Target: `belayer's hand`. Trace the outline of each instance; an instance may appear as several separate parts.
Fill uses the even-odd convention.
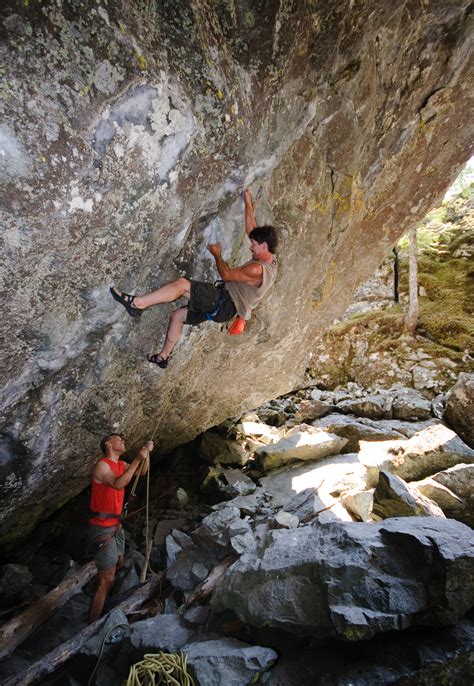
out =
[[[143,461],[147,460],[149,458],[150,450],[153,449],[153,442],[149,441],[140,450],[138,454],[138,457]]]
[[[215,257],[219,257],[220,256],[222,252],[222,248],[221,243],[217,242],[218,243],[209,243],[207,246],[208,251]]]

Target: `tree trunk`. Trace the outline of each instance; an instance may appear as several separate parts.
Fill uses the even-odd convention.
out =
[[[10,656],[16,648],[20,644],[55,612],[59,609],[72,597],[80,592],[82,588],[97,572],[96,564],[92,561],[79,569],[75,574],[66,579],[51,591],[24,611],[3,625],[0,629],[0,661]]]
[[[49,674],[53,673],[59,666],[76,654],[91,636],[95,634],[106,621],[107,614],[92,624],[90,624],[68,641],[57,647],[51,652],[34,663],[22,673],[4,681],[1,686],[28,686],[39,683]],[[160,572],[128,598],[113,609],[121,609],[125,614],[130,613],[141,607],[161,586],[165,579],[165,572]]]
[[[238,555],[229,555],[215,567],[211,571],[207,577],[198,585],[186,603],[183,609],[183,612],[194,604],[199,603],[212,593],[219,580],[230,566],[238,559]]]
[[[409,305],[404,327],[406,333],[414,337],[418,321],[418,281],[417,258],[417,234],[416,227],[412,227],[409,232]]]

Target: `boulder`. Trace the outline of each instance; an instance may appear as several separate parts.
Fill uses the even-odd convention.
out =
[[[243,446],[234,440],[224,437],[213,431],[208,431],[202,435],[200,450],[200,454],[202,458],[211,463],[232,464],[245,465],[248,461],[250,457],[250,452],[246,450]]]
[[[296,528],[299,524],[299,519],[297,515],[281,510],[275,515],[275,520],[280,527],[285,528],[292,529]]]
[[[340,453],[347,442],[345,439],[321,430],[303,424],[288,431],[284,438],[274,444],[260,448],[256,452],[256,458],[263,471],[269,471],[289,462],[293,462],[297,460],[312,461],[321,459],[330,455]]]
[[[26,565],[9,563],[0,568],[0,605],[3,607],[9,607],[17,602],[27,587],[33,580],[33,576],[29,569]]]
[[[377,633],[417,626],[435,626],[455,623],[471,608],[474,601],[474,588],[471,582],[474,571],[474,531],[457,521],[435,517],[405,517],[389,519],[379,523],[352,523],[332,522],[290,530],[281,529],[269,532],[230,567],[215,589],[211,602],[213,610],[233,609],[242,621],[256,627],[271,627],[298,635],[319,638],[334,636],[353,641],[371,638]]]
[[[393,398],[386,394],[378,394],[376,395],[366,396],[362,398],[346,400],[337,403],[337,410],[345,413],[376,420],[381,419],[388,419],[392,417],[392,408]]]
[[[207,686],[239,686],[254,683],[259,679],[260,675],[271,667],[277,659],[277,653],[272,649],[259,646],[253,646],[232,638],[211,637],[201,636],[198,640],[187,644],[181,649],[188,659],[188,663],[194,672],[199,684]]]
[[[281,434],[279,430],[273,426],[270,426],[261,422],[251,421],[242,421],[235,426],[236,431],[246,437],[257,439],[263,443],[268,444],[275,443],[281,438]]]
[[[369,426],[379,430],[388,432],[392,431],[401,434],[402,437],[411,438],[420,432],[432,426],[437,426],[440,422],[434,418],[422,421],[407,421],[394,419],[388,420],[380,420],[376,421],[365,418],[360,418],[359,422],[366,426]]]
[[[233,551],[239,555],[241,554],[254,543],[254,536],[252,532],[249,527],[248,531],[243,532],[233,535],[230,540],[230,545]]]
[[[244,525],[240,515],[240,511],[237,507],[228,506],[222,509],[217,510],[208,515],[202,520],[201,524],[192,534],[193,541],[199,544],[216,548],[225,548],[229,543],[232,529],[234,534],[245,532],[247,529]]]
[[[358,452],[361,440],[370,441],[381,441],[395,439],[401,439],[404,435],[398,430],[393,428],[390,421],[386,420],[385,425],[376,421],[369,420],[351,415],[344,415],[333,413],[319,420],[313,422],[313,426],[347,439],[347,443],[344,447],[344,451],[349,452]]]
[[[446,396],[446,403],[444,417],[445,420],[462,439],[472,448],[474,448],[474,373],[461,373],[456,383]]]
[[[373,506],[374,495],[372,490],[365,490],[361,491],[355,490],[351,490],[341,494],[340,498],[343,505],[356,521],[369,521]]]
[[[205,549],[194,545],[184,549],[176,555],[175,561],[167,568],[166,573],[168,580],[174,588],[184,591],[194,589],[198,583],[204,580],[216,563],[218,558],[216,555]]]
[[[474,527],[474,465],[470,464],[459,464],[453,467],[437,473],[432,476],[434,481],[447,488],[465,503],[465,507],[462,514],[457,517],[462,521]]]
[[[466,501],[459,497],[448,488],[435,480],[433,477],[428,477],[423,480],[410,483],[411,488],[414,489],[424,496],[435,502],[442,510],[446,516],[463,522],[469,524],[469,520],[472,516],[467,505]]]
[[[426,399],[423,395],[414,389],[404,388],[396,393],[393,399],[392,408],[392,417],[395,419],[412,421],[430,419],[432,406],[430,401]]]
[[[191,537],[184,533],[177,530],[173,530],[170,535],[167,536],[165,541],[166,555],[166,567],[169,567],[175,561],[178,554],[185,548],[193,545]]]
[[[474,506],[474,464],[459,464],[453,467],[437,473],[432,476],[433,480],[447,487],[459,497],[464,499],[470,506]]]
[[[257,509],[261,508],[265,501],[265,493],[263,488],[259,487],[251,494],[244,496],[239,496],[229,501],[219,503],[213,506],[212,510],[221,510],[227,507],[234,507],[239,509],[241,515],[253,515]]]
[[[108,644],[120,643],[124,638],[130,634],[130,626],[127,617],[123,611],[119,609],[113,609],[108,616],[105,622],[95,634],[87,640],[80,650],[80,654],[91,655],[98,657],[101,653],[103,648]]]
[[[186,625],[179,616],[170,614],[158,614],[150,618],[136,622],[131,625],[129,640],[132,646],[142,655],[145,653],[169,652],[173,653],[181,650],[182,646],[189,642],[196,633]]]
[[[297,507],[293,507],[292,498],[301,497],[302,490],[309,494],[308,489],[317,489],[317,495],[318,501],[314,508],[318,510],[333,503],[335,497],[339,496],[341,492],[355,488],[364,489],[367,477],[367,468],[359,462],[358,454],[345,454],[332,457],[316,462],[289,466],[275,471],[260,479],[261,486],[268,495],[272,507],[288,510],[291,506],[296,513]]]
[[[300,403],[297,411],[294,417],[296,423],[310,422],[323,417],[333,411],[334,408],[332,404],[326,403],[320,400],[311,399],[313,400],[304,400]]]
[[[416,488],[412,488],[399,477],[389,472],[380,471],[379,476],[379,480],[373,495],[373,513],[383,519],[391,517],[420,516],[434,516],[443,517],[445,516],[441,508],[433,501],[417,492]]]
[[[214,467],[209,467],[202,483],[201,490],[211,497],[222,499],[232,499],[241,495],[244,496],[254,492],[257,488],[255,483],[245,474],[239,469],[225,469],[218,465]]]
[[[440,470],[446,469],[460,463],[474,463],[474,450],[468,446],[450,429],[439,423],[417,433],[410,439],[403,441],[369,442],[362,441],[359,456],[360,462],[368,468],[367,487],[376,486],[378,479],[378,474],[380,470],[390,471],[407,481],[419,480]]]

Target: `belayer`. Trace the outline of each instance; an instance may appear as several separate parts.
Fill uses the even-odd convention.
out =
[[[236,317],[235,321],[229,329],[229,333],[241,333],[253,310],[273,284],[277,273],[275,254],[277,243],[276,230],[270,226],[257,227],[255,217],[255,206],[250,191],[246,189],[244,193],[245,213],[245,228],[250,241],[251,260],[239,267],[230,267],[222,257],[222,247],[220,243],[209,243],[207,248],[214,257],[217,269],[222,280],[214,283],[200,282],[182,277],[155,290],[140,296],[124,293],[115,288],[109,289],[114,299],[124,306],[130,316],[137,317],[141,315],[143,310],[158,304],[172,302],[182,297],[187,299],[187,304],[175,310],[171,313],[164,345],[159,352],[148,356],[148,360],[162,368],[166,368],[173,349],[181,335],[183,324],[198,325],[207,320],[220,323],[227,322]]]
[[[93,556],[98,569],[98,579],[96,588],[90,604],[88,618],[89,623],[96,621],[100,616],[108,594],[115,581],[116,575],[123,563],[125,543],[125,537],[122,525],[125,487],[129,484],[135,473],[145,475],[148,470],[150,452],[153,448],[153,442],[149,441],[139,452],[137,457],[129,464],[120,459],[125,450],[125,443],[121,434],[111,433],[102,438],[100,445],[103,456],[97,461],[93,469],[87,546],[89,554]]]

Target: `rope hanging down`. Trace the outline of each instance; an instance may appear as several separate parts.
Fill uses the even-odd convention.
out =
[[[165,653],[161,652],[157,654],[145,654],[144,659],[131,667],[127,681],[125,686],[196,686],[196,683],[187,670],[187,656],[181,653]]]

